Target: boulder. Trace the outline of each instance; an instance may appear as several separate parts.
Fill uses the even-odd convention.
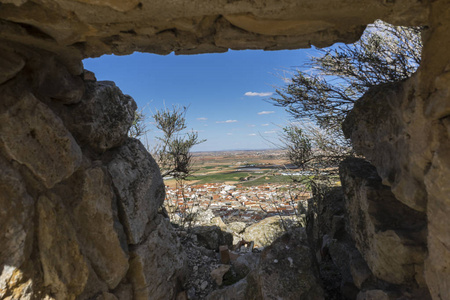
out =
[[[231,233],[222,230],[217,226],[198,226],[191,228],[191,232],[196,235],[197,239],[199,245],[208,249],[218,251],[220,246],[225,245],[231,247],[233,242],[233,238]]]
[[[431,159],[431,153],[430,144],[433,144],[433,139],[428,122],[422,114],[423,104],[415,89],[417,77],[413,77],[403,82],[385,84],[371,89],[360,99],[356,102],[354,107],[347,117],[343,125],[343,129],[346,137],[351,138],[354,149],[360,154],[364,155],[375,167],[384,184],[390,186],[397,199],[413,209],[425,212],[427,198],[423,175],[423,171]]]
[[[0,156],[0,228],[0,243],[1,247],[0,256],[0,266],[2,266],[0,273],[0,298],[4,298],[9,294],[16,298],[22,296],[21,291],[26,290],[31,290],[28,286],[32,284],[23,278],[21,269],[24,263],[28,261],[32,251],[33,230],[34,208],[34,200],[27,192],[20,174],[7,160]]]
[[[307,238],[305,228],[295,228],[286,233],[275,241],[272,245],[264,249],[261,255],[261,260],[255,269],[248,274],[245,278],[234,284],[223,289],[217,290],[210,294],[207,299],[211,300],[216,299],[255,300],[276,299],[297,300],[295,299],[316,300],[324,299],[324,295],[318,275],[317,267],[315,266],[312,252],[307,243]]]
[[[83,251],[87,258],[91,263],[93,269],[101,281],[106,283],[109,289],[114,289],[125,276],[128,270],[128,248],[122,249],[128,245],[121,245],[119,235],[115,228],[114,213],[113,215],[112,203],[115,199],[111,187],[111,183],[107,178],[103,169],[99,167],[85,170],[82,177],[81,196],[72,208],[73,219],[78,232],[78,239],[82,245]]]
[[[269,245],[285,232],[289,228],[294,225],[296,225],[297,220],[297,216],[274,216],[263,219],[259,222],[252,225],[246,228],[243,234],[244,240],[249,241],[253,241],[256,247],[264,247]]]
[[[111,159],[108,164],[108,171],[111,176],[115,192],[117,193],[120,216],[130,244],[137,244],[142,241],[147,226],[156,216],[164,200],[165,195],[164,184],[157,164],[139,140],[129,138],[124,145],[108,154],[108,158]]]
[[[38,243],[44,281],[43,285],[48,288],[57,299],[74,299],[83,291],[87,281],[89,273],[87,262],[81,251],[74,227],[70,220],[67,210],[58,196],[51,194],[49,195],[40,197],[37,204],[37,208],[39,221],[38,230]]]
[[[67,178],[80,166],[82,159],[81,150],[72,135],[66,128],[60,118],[46,105],[41,102],[31,93],[27,91],[25,86],[12,84],[0,87],[2,98],[0,106],[0,126],[1,130],[0,141],[0,146],[9,158],[27,167],[47,188],[51,188],[57,183]]]
[[[58,102],[66,104],[71,104],[78,103],[84,94],[85,88],[82,78],[71,74],[64,65],[59,62],[54,56],[46,56],[30,61],[30,67],[34,69],[36,73],[33,77],[33,86],[36,92],[39,97],[47,97]]]
[[[128,277],[133,286],[134,293],[132,299],[173,299],[181,289],[186,273],[186,269],[187,263],[185,254],[181,248],[181,245],[168,220],[158,215],[152,223],[155,227],[145,240],[130,249],[130,267]]]
[[[118,87],[112,81],[85,81],[86,91],[80,103],[70,106],[66,112],[65,121],[69,129],[77,138],[80,143],[89,145],[91,148],[100,153],[120,145],[126,140],[128,131],[133,123],[137,106],[134,100],[129,95],[124,95]]]
[[[361,253],[374,275],[379,278],[395,284],[406,284],[415,282],[416,272],[423,264],[426,251],[425,243],[426,223],[424,214],[412,209],[396,199],[388,187],[383,185],[374,167],[363,159],[346,159],[340,166],[340,173],[348,219],[347,225],[351,236],[355,242],[356,246]]]

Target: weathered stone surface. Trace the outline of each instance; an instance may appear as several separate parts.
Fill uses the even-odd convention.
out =
[[[127,249],[122,249],[117,232],[114,227],[114,223],[112,207],[113,195],[112,189],[109,181],[105,179],[104,171],[100,168],[94,168],[86,171],[83,180],[81,199],[73,209],[73,219],[77,222],[78,236],[86,256],[91,263],[92,267],[101,280],[107,284],[109,289],[114,289],[125,276],[128,270],[128,256],[126,252]]]
[[[275,241],[272,245],[263,250],[261,256],[261,260],[255,275],[256,281],[258,282],[263,299],[312,299],[324,299],[323,292],[316,267],[313,262],[312,252],[307,243],[306,230],[303,228],[298,228],[288,232]]]
[[[429,195],[427,208],[428,224],[428,257],[425,262],[425,268],[426,280],[432,294],[435,298],[450,299],[450,230],[449,226],[450,206],[450,186],[447,179],[450,178],[450,170],[448,162],[450,161],[450,147],[449,136],[447,131],[442,124],[438,131],[441,138],[441,145],[434,153],[431,167],[425,178],[425,182]]]
[[[233,238],[232,234],[228,232],[222,231],[220,227],[212,225],[214,226],[196,226],[191,229],[192,233],[196,235],[199,245],[208,249],[219,251],[219,246],[223,245],[227,245],[231,247],[233,243]]]
[[[88,277],[88,266],[81,252],[74,228],[60,198],[54,195],[42,196],[38,199],[37,209],[39,217],[38,228],[38,242],[40,259],[44,276],[44,285],[50,289],[57,299],[75,299],[83,290],[86,284]]]
[[[21,89],[27,88],[23,86],[8,85],[1,88],[2,100],[0,107],[0,122],[1,134],[0,136],[1,146],[9,157],[19,163],[27,166],[36,177],[40,179],[45,186],[49,188],[64,179],[68,177],[77,169],[81,162],[81,151],[70,132],[64,126],[60,118],[53,113],[47,106],[39,101],[30,93]]]
[[[186,259],[179,242],[168,220],[158,215],[153,222],[156,227],[149,235],[145,241],[131,249],[130,268],[128,277],[133,286],[133,299],[173,299],[180,289],[186,275]]]
[[[147,151],[140,141],[133,139],[127,139],[126,143],[121,147],[109,153],[114,159],[108,163],[108,170],[111,176],[115,190],[118,196],[119,210],[127,235],[129,244],[137,244],[142,241],[146,227],[155,217],[164,200],[165,195],[164,184],[158,167],[155,161]]]
[[[426,226],[425,215],[410,208],[397,200],[388,187],[382,185],[374,167],[362,159],[347,159],[340,165],[340,174],[345,196],[349,232],[374,275],[386,281],[397,284],[413,282],[416,275],[415,265],[422,265],[425,257],[425,230]]]
[[[283,235],[261,253],[261,259],[256,269],[250,272],[246,277],[235,284],[223,289],[217,290],[209,295],[207,299],[233,299],[237,300],[278,299],[294,300],[295,299],[316,300],[325,299],[316,267],[313,262],[312,252],[307,243],[306,232],[304,228],[296,228]]]
[[[127,95],[123,95],[119,88],[113,82],[105,81],[94,82],[90,81],[86,83],[86,91],[80,103],[70,108],[66,123],[71,131],[81,143],[87,144],[95,150],[101,153],[107,150],[120,145],[126,140],[128,131],[134,120],[134,113],[137,107],[133,99]]]
[[[1,84],[12,78],[19,72],[20,72],[25,65],[25,61],[24,58],[14,53],[9,51],[5,51],[4,49],[0,49],[1,52],[2,50],[2,55],[0,58],[0,84]]]
[[[370,290],[362,292],[361,292],[357,295],[357,299],[355,300],[389,300],[391,299],[388,294],[384,291],[380,290]]]
[[[28,260],[32,250],[33,230],[32,230],[34,210],[34,201],[28,194],[24,186],[22,178],[18,171],[0,155],[0,226],[0,243],[1,247],[0,252],[0,299],[9,294],[17,296],[21,294],[13,291],[16,290],[24,290],[26,286],[30,284],[17,279],[22,277],[20,269],[24,262]]]
[[[375,19],[382,19],[392,23],[407,25],[426,24],[428,14],[428,2],[410,1],[381,2],[349,0],[333,3],[328,0],[295,2],[287,0],[278,1],[251,2],[216,0],[208,2],[158,1],[145,0],[141,1],[94,0],[60,1],[54,3],[4,0],[0,17],[4,28],[1,37],[8,40],[20,42],[30,47],[40,48],[60,54],[61,58],[99,56],[106,53],[127,54],[137,51],[167,54],[173,51],[183,53],[223,52],[229,48],[236,49],[289,49],[316,45],[322,47],[328,46],[336,42],[352,42],[357,40],[366,24],[372,23]]]
[[[374,88],[356,102],[354,108],[347,118],[344,124],[344,133],[351,138],[355,150],[364,155],[377,169],[378,173],[383,180],[383,184],[390,186],[397,199],[414,209],[425,212],[427,197],[423,177],[424,171],[431,158],[430,144],[434,143],[428,122],[423,116],[423,103],[416,91],[415,85],[416,76],[404,82],[393,84],[388,84]]]
[[[34,70],[35,68],[37,75],[35,73],[33,85],[39,95],[51,98],[65,104],[72,104],[80,101],[85,89],[83,81],[80,76],[74,76],[68,71],[64,65],[57,61],[55,57],[39,57],[38,61],[34,61],[30,64]]]
[[[224,274],[228,272],[230,270],[231,266],[229,265],[219,265],[217,268],[211,271],[211,277],[212,277],[218,286],[222,285],[223,279]]]
[[[244,232],[243,236],[246,241],[254,241],[256,247],[263,247],[269,245],[284,233],[286,230],[297,222],[297,217],[287,216],[272,216],[265,219],[246,228]],[[284,223],[288,227],[286,228],[282,227]]]

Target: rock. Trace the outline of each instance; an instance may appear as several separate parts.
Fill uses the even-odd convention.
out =
[[[259,263],[261,254],[259,253],[255,253],[251,252],[243,255],[239,255],[236,260],[233,261],[233,267],[238,278],[243,278],[253,270],[257,268],[258,264]]]
[[[82,144],[86,144],[96,151],[100,153],[120,145],[126,140],[128,131],[134,120],[134,114],[137,106],[133,99],[127,95],[123,95],[119,88],[112,82],[106,81],[92,82],[94,81],[86,81],[86,91],[80,103],[70,107],[65,118],[67,126]]]
[[[361,292],[357,295],[357,299],[355,300],[389,300],[391,299],[385,291],[379,290],[368,290],[370,291]]]
[[[227,224],[227,228],[232,231],[232,232],[236,234],[240,234],[244,232],[245,228],[247,227],[246,223],[242,222],[234,222]]]
[[[231,266],[229,265],[218,265],[220,266],[212,271],[211,272],[211,277],[212,277],[218,286],[222,285],[223,278],[224,274],[228,272],[230,270]]]
[[[34,201],[27,192],[20,174],[7,160],[0,156],[0,226],[1,230],[0,235],[0,243],[1,247],[0,254],[0,266],[2,266],[0,273],[0,298],[4,298],[8,294],[19,297],[21,294],[21,290],[25,291],[26,286],[32,284],[21,277],[21,268],[24,263],[29,260],[32,250],[34,207]]]
[[[254,276],[259,286],[263,299],[324,299],[323,292],[317,270],[312,256],[312,252],[307,243],[306,230],[303,228],[296,228],[288,232],[279,238],[261,253],[261,260]],[[273,262],[278,259],[277,263]]]
[[[110,293],[104,292],[95,299],[97,300],[118,300],[118,298],[114,295]]]
[[[185,4],[166,2],[106,0],[80,0],[70,5],[52,5],[46,2],[38,3],[20,0],[8,0],[2,6],[0,18],[8,29],[2,31],[2,39],[23,44],[29,48],[36,48],[54,52],[67,59],[93,57],[112,53],[120,55],[130,54],[136,51],[166,54],[173,52],[191,54],[210,52],[223,52],[229,49],[293,49],[315,45],[321,47],[329,46],[336,42],[352,43],[358,39],[366,25],[376,19],[382,19],[392,23],[406,25],[416,25],[427,24],[429,2],[391,2],[349,1],[330,7],[330,0],[315,1],[309,5],[286,0],[278,1],[271,0],[264,3],[255,3],[229,2],[218,0],[205,4],[201,2]],[[6,25],[15,28],[10,30]]]
[[[285,232],[287,228],[283,228],[283,224],[289,227],[292,226],[296,219],[296,217],[288,216],[274,216],[266,218],[261,221],[250,226],[246,228],[243,237],[246,241],[254,241],[256,247],[266,246],[271,244],[271,243]]]
[[[219,251],[219,246],[226,245],[230,247],[232,246],[233,239],[232,234],[221,230],[218,226],[198,226],[191,229],[192,233],[196,235],[199,245],[208,249]]]
[[[144,241],[130,250],[130,268],[128,277],[133,286],[134,294],[133,299],[173,299],[180,290],[186,275],[186,267],[187,263],[185,255],[177,238],[168,220],[158,216],[153,222],[156,227]]]
[[[140,141],[129,138],[123,146],[108,154],[113,158],[108,164],[108,170],[112,178],[114,187],[119,198],[118,204],[122,213],[121,218],[127,234],[129,244],[137,244],[141,242],[147,226],[156,216],[159,208],[162,204],[165,196],[164,184],[160,173],[159,168],[154,160],[144,147]]]
[[[78,103],[84,94],[85,88],[83,81],[80,76],[75,76],[70,73],[63,64],[57,61],[56,57],[45,58],[41,57],[31,65],[36,71],[33,84],[37,94],[41,97],[47,97],[65,104],[71,104]]]
[[[427,208],[428,226],[428,256],[425,262],[425,272],[426,280],[434,299],[440,295],[441,299],[450,299],[450,233],[448,220],[450,211],[450,188],[445,179],[450,177],[450,170],[447,163],[450,159],[449,150],[450,144],[447,137],[447,142],[442,142],[443,146],[434,153],[432,166],[426,176],[425,181],[429,195]],[[441,134],[443,135],[444,128],[441,128]]]
[[[126,252],[129,249],[123,249],[120,243],[119,236],[114,227],[114,223],[112,207],[112,202],[114,199],[110,181],[106,180],[104,171],[100,168],[94,168],[86,171],[83,177],[83,181],[81,198],[73,209],[73,216],[78,228],[78,236],[83,247],[84,253],[91,263],[94,270],[101,280],[107,284],[109,289],[114,289],[125,276],[128,270],[128,256]]]
[[[44,278],[44,285],[50,289],[57,299],[75,299],[83,290],[86,284],[88,277],[88,267],[86,261],[81,252],[75,231],[65,208],[61,203],[61,199],[55,195],[52,194],[48,196],[41,196],[38,201],[37,207],[39,220],[38,233],[38,242],[40,257]]]
[[[421,266],[425,257],[424,234],[426,226],[424,214],[413,210],[396,199],[388,187],[382,185],[374,167],[362,159],[347,159],[340,165],[340,173],[348,217],[348,224],[352,238],[374,275],[386,281],[396,284],[414,282],[415,272],[415,265]]]
[[[2,103],[0,107],[0,126],[2,134],[0,136],[1,145],[7,156],[21,164],[25,165],[47,188],[51,188],[57,183],[68,177],[80,166],[82,158],[81,150],[69,131],[65,128],[63,123],[59,117],[53,113],[51,109],[35,98],[33,94],[23,90],[24,86],[16,86],[12,85],[0,87],[2,98]]]
[[[315,300],[324,299],[320,281],[318,278],[318,273],[314,264],[311,251],[307,244],[306,232],[304,228],[294,228],[279,238],[270,246],[264,249],[261,255],[261,259],[256,269],[250,272],[245,278],[230,286],[223,289],[217,290],[210,294],[207,299],[211,300],[215,299],[222,300],[231,299],[242,300],[277,299],[296,299]]]
[[[345,136],[351,138],[354,149],[359,153],[364,155],[377,169],[379,175],[382,179],[384,185],[390,186],[397,199],[412,208],[419,211],[425,211],[427,197],[423,177],[423,171],[431,159],[430,145],[433,138],[426,120],[420,112],[423,105],[416,95],[415,85],[416,77],[413,77],[404,82],[388,84],[373,88],[357,101],[353,109],[348,115],[343,126]]]
[[[2,84],[12,78],[18,73],[22,70],[25,65],[25,61],[24,58],[14,53],[9,51],[5,51],[4,49],[1,49],[3,54],[0,58],[0,84]]]

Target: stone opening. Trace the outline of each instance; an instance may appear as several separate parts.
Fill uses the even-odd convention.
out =
[[[368,120],[373,119],[370,96],[366,97],[355,108],[352,119],[359,127],[348,132],[360,151],[374,164],[384,183],[390,186],[395,197],[408,207],[427,214],[426,252],[415,252],[410,256],[383,248],[380,253],[414,258],[405,262],[407,274],[415,273],[417,283],[427,287],[433,299],[450,299],[449,247],[450,243],[447,218],[450,208],[448,184],[450,152],[448,121],[449,109],[449,31],[450,9],[447,1],[347,1],[336,3],[325,1],[262,1],[250,3],[217,0],[206,4],[177,2],[57,1],[52,3],[33,1],[2,1],[0,13],[1,38],[0,81],[0,157],[1,171],[0,296],[14,298],[25,297],[73,299],[105,298],[110,299],[151,298],[170,299],[176,297],[182,265],[180,248],[156,208],[162,197],[159,188],[162,183],[152,159],[147,158],[140,145],[125,139],[123,132],[129,121],[129,114],[113,105],[105,107],[95,101],[102,95],[114,92],[116,102],[132,110],[135,104],[119,92],[113,84],[87,83],[80,59],[109,53],[126,54],[135,51],[166,53],[173,51],[180,53],[220,52],[229,49],[286,49],[355,41],[366,24],[378,18],[400,25],[427,25],[430,29],[425,37],[422,65],[414,77],[393,87],[373,92],[390,109],[377,120],[376,131]],[[369,255],[369,262],[375,275],[396,284],[406,277],[387,278],[378,256]],[[363,299],[386,297],[382,291],[368,288],[359,296]],[[99,135],[99,124],[114,127],[114,134]],[[99,111],[115,115],[115,120],[96,119]],[[386,240],[395,238],[393,232],[383,232],[378,238]],[[423,270],[413,266],[419,260],[424,260]],[[248,277],[247,282],[254,283],[257,279]],[[136,165],[137,158],[147,164]],[[361,277],[360,269],[351,269]],[[154,198],[152,204],[142,200]],[[120,198],[122,207],[116,207]]]

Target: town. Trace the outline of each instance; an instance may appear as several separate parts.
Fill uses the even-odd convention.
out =
[[[187,210],[205,210],[209,209],[213,212],[215,216],[220,216],[225,223],[236,221],[240,221],[250,224],[257,222],[264,218],[276,215],[288,216],[301,213],[302,207],[306,207],[307,203],[307,199],[311,198],[311,193],[303,187],[293,187],[288,184],[269,184],[245,187],[241,184],[232,185],[220,183],[211,183],[209,184],[200,184],[182,187],[174,187],[166,186],[166,209],[170,212],[183,212]]]

